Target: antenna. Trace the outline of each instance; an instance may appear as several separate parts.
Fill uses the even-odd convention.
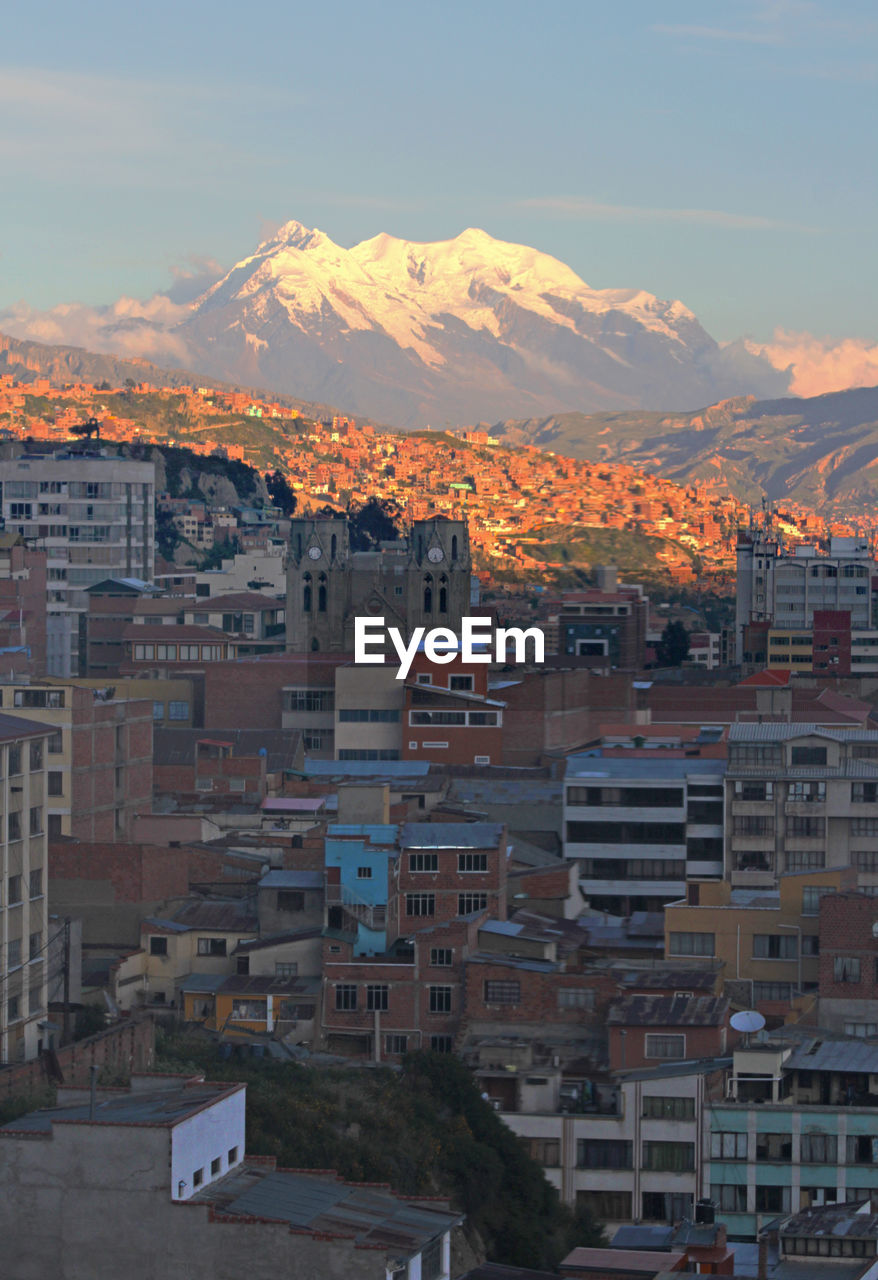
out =
[[[760,1031],[764,1028],[766,1021],[763,1015],[755,1010],[745,1010],[735,1013],[730,1020],[730,1024],[735,1030],[745,1033],[745,1047],[749,1047],[751,1034]]]

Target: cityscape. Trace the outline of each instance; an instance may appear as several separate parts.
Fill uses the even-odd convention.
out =
[[[0,219],[0,1269],[3,1280],[207,1280],[663,1280],[690,1273],[750,1280],[878,1280],[878,344],[872,303],[874,174],[866,170],[877,20],[867,5],[757,0],[711,14],[686,0],[607,11],[563,1],[538,15],[517,4],[291,8],[260,0],[244,15],[192,5],[134,13],[95,3],[23,16],[0,66],[0,160],[11,183]]]

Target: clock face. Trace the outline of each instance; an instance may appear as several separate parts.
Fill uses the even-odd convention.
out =
[[[308,554],[311,559],[316,561],[321,558],[322,553],[321,548],[315,545],[311,545],[308,550]]]
[[[444,554],[442,549],[437,546],[429,548],[427,555],[428,560],[433,563],[440,563],[444,558]]]

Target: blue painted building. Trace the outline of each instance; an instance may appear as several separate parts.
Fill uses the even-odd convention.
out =
[[[327,872],[327,903],[332,924],[332,908],[342,908],[357,921],[357,938],[353,954],[359,956],[383,955],[387,946],[387,914],[391,865],[399,856],[397,841],[398,827],[393,824],[329,824],[325,843],[325,865]]]

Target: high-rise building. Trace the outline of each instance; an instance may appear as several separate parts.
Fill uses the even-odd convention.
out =
[[[35,1057],[44,1046],[40,1023],[46,1019],[46,993],[49,947],[48,939],[45,780],[48,730],[45,726],[0,713],[0,772],[3,816],[0,820],[0,1064],[18,1062]]]
[[[155,559],[155,464],[133,461],[93,448],[55,448],[46,443],[42,452],[20,442],[9,442],[0,449],[0,509],[7,531],[14,531],[46,551],[48,604],[47,631],[47,673],[65,677],[79,674],[79,615],[88,608],[87,587],[110,577],[152,579]]]
[[[296,653],[337,651],[354,652],[354,618],[362,615],[384,620],[385,627],[396,627],[407,637],[416,626],[445,627],[459,633],[461,620],[470,610],[471,560],[466,522],[441,517],[413,522],[405,539],[381,543],[371,551],[352,551],[347,519],[340,514],[291,520],[287,575],[287,650]]]

